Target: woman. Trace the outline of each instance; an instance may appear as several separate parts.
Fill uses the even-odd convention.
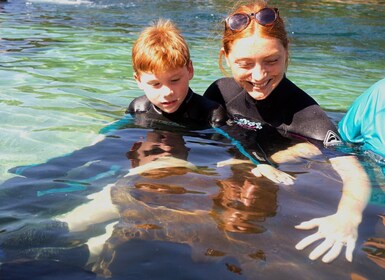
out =
[[[226,19],[225,32],[222,40],[223,44],[220,54],[222,59],[224,57],[232,73],[233,78],[222,78],[213,83],[205,92],[205,96],[217,101],[224,105],[232,117],[241,116],[249,120],[269,124],[285,132],[295,133],[306,137],[324,141],[328,143],[333,142],[330,138],[325,138],[330,130],[336,138],[337,130],[317,103],[312,98],[286,78],[285,74],[288,64],[288,40],[283,21],[279,16],[278,11],[270,8],[265,8],[260,4],[241,7]],[[220,66],[223,71],[222,62],[221,58]],[[254,14],[255,10],[260,12]]]
[[[226,19],[220,54],[220,66],[223,70],[221,62],[225,60],[232,73],[232,78],[223,78],[216,81],[206,90],[204,96],[220,103],[227,109],[228,113],[235,123],[241,125],[245,123],[257,126],[273,127],[282,134],[288,136],[299,136],[316,143],[318,148],[308,142],[272,155],[271,159],[276,162],[285,161],[297,154],[301,156],[313,156],[321,153],[322,146],[330,146],[341,142],[336,128],[313,98],[307,94],[286,78],[285,74],[288,64],[288,39],[283,20],[280,16],[278,9],[268,7],[264,0],[256,3],[240,6]],[[346,257],[350,262],[357,238],[357,230],[362,218],[362,212],[366,205],[370,191],[370,185],[368,177],[356,158],[352,156],[334,154],[329,160],[343,181],[343,195],[339,204],[336,214],[302,223],[296,228],[303,229],[309,229],[318,227],[318,232],[304,239],[296,245],[296,249],[302,249],[319,239],[326,239],[308,255],[313,260],[324,254],[323,261],[329,262],[335,259],[346,244]],[[326,154],[330,155],[331,151],[326,150]]]

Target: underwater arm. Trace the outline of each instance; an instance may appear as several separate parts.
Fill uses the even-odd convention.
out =
[[[333,261],[341,252],[346,244],[346,251],[345,256],[348,261],[352,261],[352,256],[358,235],[358,227],[362,219],[362,214],[368,202],[371,191],[371,187],[369,178],[366,172],[356,157],[351,155],[341,154],[338,156],[330,157],[329,160],[333,168],[341,178],[343,186],[342,191],[342,195],[336,213],[329,216],[318,218],[303,222],[295,227],[298,229],[307,230],[318,228],[317,232],[303,239],[296,245],[296,249],[302,250],[311,244],[319,240],[323,239],[325,240],[310,253],[309,258],[315,260],[324,255],[322,261],[328,263]],[[295,162],[302,158],[308,158],[322,154],[318,146],[308,142],[304,142],[295,145],[285,150],[277,152],[270,157],[277,163],[290,162]]]
[[[330,159],[331,164],[335,170],[340,176],[343,183],[342,195],[336,213],[332,215],[307,221],[300,224],[295,228],[306,230],[318,227],[318,231],[302,240],[296,245],[296,249],[300,250],[321,239],[325,240],[310,253],[309,258],[315,260],[324,254],[322,261],[328,263],[336,259],[345,245],[346,251],[345,256],[347,260],[351,262],[353,257],[353,253],[358,235],[358,227],[362,220],[362,214],[368,202],[371,191],[371,185],[367,174],[355,156],[343,156]]]
[[[263,176],[276,183],[282,183],[286,185],[290,185],[294,184],[294,177],[284,172],[279,170],[273,166],[267,159],[265,155],[259,156],[255,151],[251,152],[253,156],[247,151],[241,143],[220,127],[214,127],[214,130],[225,137],[230,140],[233,145],[245,156],[253,163],[257,166],[250,171],[257,177]],[[224,164],[220,162],[218,166],[222,165]],[[228,161],[229,164],[233,161]],[[263,161],[264,163],[259,162]]]

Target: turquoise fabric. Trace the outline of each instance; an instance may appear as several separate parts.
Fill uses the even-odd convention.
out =
[[[352,143],[359,143],[363,145],[362,148],[367,151],[371,151],[382,157],[385,161],[385,79],[382,79],[374,84],[355,100],[341,121],[340,121],[338,126],[339,132],[343,140]],[[382,162],[381,158],[378,162]]]

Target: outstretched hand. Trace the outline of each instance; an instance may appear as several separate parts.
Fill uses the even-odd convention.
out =
[[[297,250],[301,250],[313,243],[324,238],[324,241],[319,245],[310,253],[309,258],[314,261],[324,254],[325,254],[322,258],[323,262],[327,263],[331,262],[338,257],[344,246],[346,246],[345,258],[351,263],[353,257],[353,253],[358,235],[358,227],[360,220],[353,217],[347,217],[341,213],[336,213],[336,214],[303,222],[295,227],[296,229],[309,230],[318,227],[318,231],[302,240],[295,246]]]
[[[259,177],[263,176],[276,183],[281,183],[287,185],[293,185],[296,178],[292,176],[282,171],[281,171],[274,167],[268,164],[259,164],[259,165],[250,171],[257,177]]]

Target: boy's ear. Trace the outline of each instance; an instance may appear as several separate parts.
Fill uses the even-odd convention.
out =
[[[134,71],[134,76],[133,74],[135,81],[136,79],[137,84],[140,89],[142,89],[142,83],[141,85],[140,75],[139,75],[135,72]]]
[[[187,65],[187,67],[189,74],[189,80],[191,80],[193,78],[194,74],[194,69],[193,64],[191,59]]]
[[[140,77],[135,71],[133,75],[133,76],[136,81],[139,82],[140,82]]]

